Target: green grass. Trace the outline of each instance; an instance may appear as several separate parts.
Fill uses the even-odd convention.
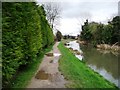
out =
[[[23,68],[25,69],[20,72],[19,73],[15,79],[16,80],[12,82],[12,84],[11,88],[26,88],[26,87],[33,76],[37,70],[42,60],[42,58],[43,58],[45,53],[51,50],[53,45],[49,46],[49,48],[45,49],[43,53],[41,53],[40,57],[39,55],[36,61],[35,62],[28,65],[27,68]]]
[[[60,43],[58,46],[58,47],[61,52],[62,56],[60,57],[59,64],[60,64],[59,69],[64,76],[65,78],[66,79],[72,83],[67,84],[66,87],[71,88],[116,88],[114,84],[111,83],[106,80],[100,75],[97,73],[96,73],[92,70],[84,63],[82,62],[78,59],[71,53],[69,49],[64,46],[63,43]]]

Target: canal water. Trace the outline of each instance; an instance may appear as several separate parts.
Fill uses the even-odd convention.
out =
[[[108,52],[110,51],[105,51],[97,50],[97,49],[90,46],[82,45],[79,44],[75,41],[71,41],[69,42],[70,46],[69,47],[73,48],[78,50],[79,48],[79,51],[83,53],[82,56],[83,54],[82,58],[78,58],[84,60],[85,63],[92,69],[96,72],[97,72],[104,77],[104,78],[113,83],[120,88],[120,81],[119,83],[120,79],[120,71],[117,69],[120,67],[118,67],[120,64],[120,60],[119,62],[118,56],[120,55],[119,53],[115,54],[117,53]]]

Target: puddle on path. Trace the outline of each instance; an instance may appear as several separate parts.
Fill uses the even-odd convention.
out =
[[[76,42],[76,41],[72,41],[66,44],[70,44],[67,46],[66,47],[70,49],[79,60],[82,61],[84,57],[83,58],[83,53],[80,48],[79,43]]]
[[[54,58],[54,59],[52,63],[57,63],[59,59],[59,56],[55,57]]]
[[[56,56],[60,56],[62,54],[58,53],[54,53],[55,58]]]
[[[49,57],[52,57],[53,55],[53,53],[46,53],[45,55]]]
[[[63,75],[62,75],[59,73],[58,72],[53,74],[49,74],[42,70],[38,71],[38,72],[35,77],[36,79],[45,80],[50,80],[51,82],[58,83],[56,82],[61,83],[65,83]]]
[[[35,77],[36,79],[47,80],[49,78],[49,74],[47,73],[44,72],[46,71],[41,70],[39,71],[38,72]]]
[[[51,63],[57,63],[59,59],[59,56],[62,54],[58,53],[54,53],[53,56],[54,54],[54,59],[49,62]]]
[[[53,63],[53,60],[51,60],[50,63]]]

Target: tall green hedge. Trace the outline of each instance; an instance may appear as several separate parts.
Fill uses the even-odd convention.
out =
[[[54,37],[52,30],[49,25],[47,19],[46,21],[46,17],[44,9],[42,6],[37,6],[36,3],[32,2],[3,2],[2,5],[2,60],[3,82],[3,86],[8,84],[15,74],[18,69],[21,65],[27,65],[30,63],[34,63],[39,52],[40,53],[43,49],[43,47],[48,46],[53,43],[54,40],[53,35]]]
[[[40,16],[39,20],[41,21],[41,26],[42,38],[43,42],[42,43],[43,48],[44,48],[48,46],[54,42],[54,37],[51,27],[50,29],[50,24],[49,26],[47,19],[46,21],[46,16],[43,6],[39,6],[41,7],[38,7],[38,12]]]

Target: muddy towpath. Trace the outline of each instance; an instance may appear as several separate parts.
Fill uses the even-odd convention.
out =
[[[38,70],[37,71],[29,83],[27,87],[28,88],[65,88],[66,81],[61,73],[58,69],[59,65],[58,61],[61,54],[57,47],[59,43],[60,42],[56,42],[54,46],[53,45],[53,50],[51,50],[48,54],[44,55],[44,57],[40,65],[39,66]]]

